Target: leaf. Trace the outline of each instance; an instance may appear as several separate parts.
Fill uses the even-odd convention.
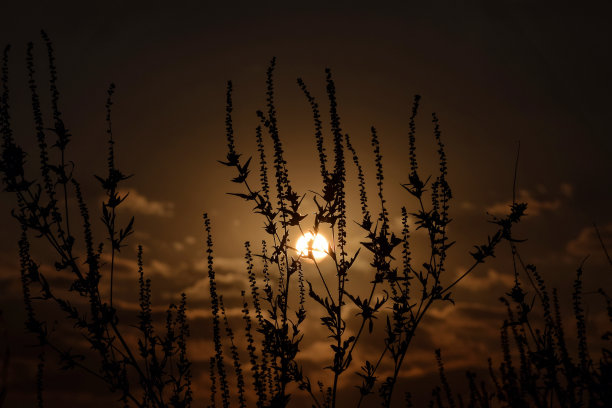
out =
[[[231,195],[239,197],[248,201],[250,201],[255,200],[257,196],[257,192],[253,192],[249,194],[237,193],[228,193],[226,194]]]

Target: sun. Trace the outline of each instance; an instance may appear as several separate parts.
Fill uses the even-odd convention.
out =
[[[296,245],[296,249],[298,253],[301,257],[309,258],[313,258],[317,260],[324,258],[327,254],[329,248],[327,240],[320,234],[314,235],[310,232],[307,232],[299,238]]]

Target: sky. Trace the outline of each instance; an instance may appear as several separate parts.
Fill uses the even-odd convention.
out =
[[[516,197],[528,204],[527,216],[518,228],[523,258],[536,265],[548,283],[569,300],[576,268],[586,256],[584,290],[612,289],[610,270],[592,225],[598,224],[604,242],[612,248],[612,216],[609,211],[612,140],[609,133],[612,56],[609,6],[603,2],[455,1],[409,2],[376,2],[357,1],[312,2],[186,2],[4,2],[0,7],[0,45],[11,44],[10,65],[11,112],[16,137],[36,159],[34,130],[29,107],[25,56],[26,44],[33,40],[41,90],[46,79],[46,52],[38,31],[47,30],[56,50],[62,113],[74,139],[68,151],[92,211],[99,210],[103,194],[92,175],[106,172],[105,102],[108,85],[115,82],[113,125],[119,169],[133,176],[123,184],[129,194],[120,214],[123,220],[134,214],[136,231],[120,255],[117,295],[121,312],[135,314],[136,245],[144,246],[145,272],[153,280],[154,302],[161,309],[185,292],[189,298],[196,396],[203,399],[208,386],[205,366],[212,352],[202,212],[211,216],[218,281],[238,324],[239,290],[246,288],[243,243],[261,241],[263,220],[251,212],[249,205],[225,193],[237,192],[231,171],[217,162],[225,157],[225,86],[232,79],[237,150],[247,157],[256,154],[254,129],[259,123],[254,111],[265,108],[265,73],[271,57],[276,57],[275,84],[279,123],[291,177],[298,192],[306,193],[304,212],[313,212],[312,191],[321,189],[310,108],[295,81],[302,77],[326,113],[324,68],[331,68],[335,80],[343,131],[350,134],[364,164],[369,194],[374,197],[375,177],[369,127],[377,127],[385,169],[385,187],[394,229],[400,231],[400,207],[415,205],[399,185],[407,181],[408,120],[414,94],[423,96],[417,124],[417,153],[424,172],[438,171],[430,113],[437,112],[448,157],[449,181],[453,189],[451,239],[457,242],[449,255],[448,280],[460,274],[470,263],[469,249],[494,231],[487,214],[503,214],[511,200],[517,145],[521,142]],[[436,307],[425,320],[407,362],[403,387],[419,389],[433,384],[436,368],[433,350],[441,347],[450,373],[460,381],[465,369],[486,368],[486,356],[497,357],[499,330],[505,312],[498,298],[512,287],[513,271],[507,248],[464,280],[455,292],[456,304]],[[33,404],[35,340],[24,331],[17,252],[18,225],[9,212],[16,205],[10,193],[1,193],[0,210],[0,303],[6,331],[2,341],[10,347],[8,408]],[[85,381],[77,392],[66,387],[74,373],[53,374],[50,367],[48,391],[50,407],[76,400],[102,407],[108,397],[94,381]],[[303,351],[303,364],[323,379],[327,341],[316,317],[308,325]],[[603,307],[598,296],[586,299],[593,339],[601,327]],[[356,263],[355,291],[370,278],[366,257]],[[356,250],[363,237],[356,228],[349,236],[349,245]],[[69,345],[73,338],[59,322],[58,334]],[[343,386],[347,395],[356,378],[352,372]],[[358,205],[349,208],[349,218],[358,219]],[[375,334],[364,343],[373,346],[380,340]],[[356,191],[354,172],[348,188]],[[101,241],[102,225],[93,225]],[[357,355],[368,357],[366,346]],[[321,311],[311,304],[313,316]]]

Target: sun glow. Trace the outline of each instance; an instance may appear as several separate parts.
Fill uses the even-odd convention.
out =
[[[314,235],[311,232],[307,232],[299,238],[296,245],[296,249],[298,253],[301,257],[309,258],[313,258],[316,260],[322,259],[326,256],[329,249],[327,240],[320,234]]]

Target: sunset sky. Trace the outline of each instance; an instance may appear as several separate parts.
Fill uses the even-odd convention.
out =
[[[234,173],[217,162],[225,157],[225,90],[227,79],[234,84],[234,123],[238,151],[246,157],[256,154],[255,127],[260,123],[254,111],[265,108],[265,73],[272,56],[277,58],[275,82],[280,131],[287,155],[289,174],[298,192],[307,194],[302,210],[313,212],[312,190],[321,190],[311,111],[295,80],[302,77],[327,115],[324,68],[331,68],[335,80],[343,130],[350,135],[364,165],[371,203],[376,200],[374,160],[370,145],[370,126],[378,130],[385,169],[385,187],[394,231],[401,231],[400,206],[414,209],[415,202],[399,185],[408,181],[408,122],[414,94],[423,96],[417,124],[417,154],[424,172],[436,173],[438,166],[430,113],[437,112],[447,153],[452,192],[450,237],[457,242],[449,254],[448,282],[472,263],[468,251],[494,231],[487,214],[502,215],[510,205],[517,145],[521,145],[516,197],[528,204],[527,216],[517,229],[523,258],[536,265],[551,287],[559,287],[568,304],[577,265],[586,257],[584,284],[586,293],[601,287],[612,292],[612,275],[592,225],[597,223],[605,243],[612,249],[611,137],[609,116],[612,111],[612,27],[606,2],[495,1],[403,1],[290,1],[232,2],[212,1],[13,2],[0,5],[0,46],[11,44],[10,65],[11,112],[15,137],[29,152],[33,171],[37,156],[25,67],[26,43],[34,41],[40,92],[46,92],[46,50],[38,32],[44,28],[55,44],[63,118],[74,137],[68,152],[97,222],[103,193],[92,175],[106,173],[105,101],[108,84],[116,83],[113,112],[118,168],[134,176],[123,184],[130,196],[119,212],[124,219],[134,214],[136,231],[121,254],[116,294],[121,312],[133,317],[136,305],[136,245],[144,246],[145,272],[153,280],[155,303],[161,309],[187,292],[192,329],[191,349],[197,398],[204,399],[208,385],[207,363],[212,351],[203,212],[210,214],[219,286],[239,326],[240,289],[246,289],[243,243],[250,240],[258,249],[264,223],[246,203],[225,193],[243,191],[230,181]],[[499,328],[506,314],[498,299],[513,286],[513,272],[507,245],[499,249],[498,257],[481,266],[454,291],[456,306],[440,305],[425,319],[406,364],[403,386],[416,392],[434,385],[436,370],[434,349],[441,348],[452,378],[461,383],[465,369],[486,368],[487,356],[498,357]],[[0,344],[10,344],[8,408],[34,405],[35,339],[25,332],[17,253],[18,225],[9,212],[16,205],[11,193],[0,194],[0,302],[6,333]],[[79,373],[54,374],[54,360],[49,358],[48,406],[104,406],[106,390],[93,380],[72,391],[67,384]],[[320,311],[314,303],[301,358],[315,380],[323,377],[328,342],[317,318]],[[598,339],[603,317],[602,299],[593,295],[586,298],[591,336]],[[357,262],[351,283],[357,292],[372,278],[365,252]],[[349,168],[349,218],[359,220],[356,174]],[[348,247],[356,251],[364,234],[351,226]],[[356,352],[364,358],[380,339],[371,335]],[[352,372],[346,374],[345,393],[359,380]],[[93,225],[99,242],[103,239],[102,224]],[[424,239],[415,233],[416,252]],[[324,129],[329,138],[329,118],[325,115]],[[60,323],[57,336],[65,335]]]

